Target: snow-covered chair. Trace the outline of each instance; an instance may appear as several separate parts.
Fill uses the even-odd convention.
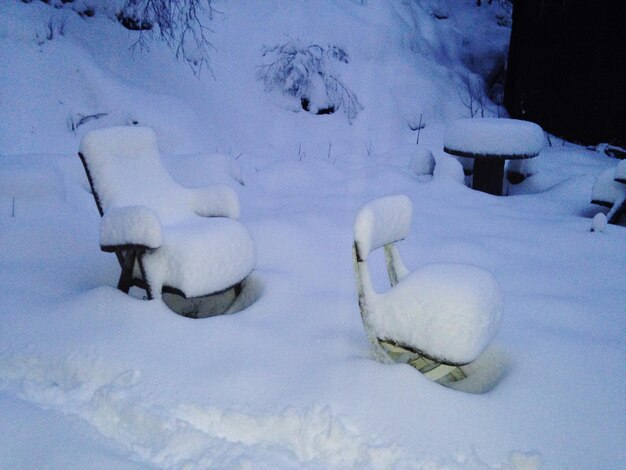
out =
[[[185,298],[191,298],[228,293],[232,299],[237,296],[244,280],[255,267],[255,251],[250,232],[237,220],[239,213],[238,195],[228,186],[218,185],[207,188],[191,189],[182,187],[172,179],[161,161],[154,130],[144,127],[113,127],[91,131],[86,134],[80,144],[79,156],[84,166],[101,217],[100,232],[101,251],[115,253],[122,269],[117,288],[127,293],[133,285],[146,290],[148,299],[159,298],[162,293],[176,294]]]
[[[394,243],[405,238],[411,229],[412,205],[407,196],[397,195],[374,200],[361,208],[356,219],[353,252],[359,304],[365,330],[375,358],[383,363],[400,362],[409,363],[430,378],[440,383],[447,383],[463,379],[466,375],[462,367],[476,360],[488,346],[498,329],[503,302],[499,284],[489,272],[471,265],[444,263],[431,264],[411,273],[405,266]],[[388,278],[391,288],[383,293],[375,292],[367,260],[371,252],[384,247]]]
[[[626,160],[622,160],[615,168],[609,168],[598,175],[595,180],[592,188],[591,203],[610,208],[607,218],[609,223],[617,223],[622,215],[626,214]]]

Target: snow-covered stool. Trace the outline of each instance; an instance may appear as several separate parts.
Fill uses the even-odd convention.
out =
[[[469,158],[474,160],[473,176],[473,189],[496,195],[502,195],[505,160],[517,160],[533,158],[537,156],[544,146],[544,135],[541,127],[531,122],[512,119],[484,118],[480,119],[461,119],[454,121],[447,126],[444,137],[444,151],[455,156]]]
[[[118,284],[119,289],[127,293],[133,285],[146,290],[148,300],[165,293],[191,298],[222,295],[229,298],[225,308],[238,296],[243,282],[255,267],[255,251],[250,232],[237,220],[239,213],[239,200],[233,189],[223,185],[194,189],[184,188],[175,182],[162,164],[154,131],[145,127],[113,127],[91,131],[86,134],[80,144],[79,156],[84,166],[101,219],[100,230],[101,251],[115,253],[122,270]]]
[[[412,204],[406,196],[398,195],[374,200],[361,208],[356,218],[353,251],[359,305],[365,330],[375,358],[384,363],[407,362],[438,383],[447,383],[463,379],[466,375],[462,367],[474,361],[482,354],[498,330],[503,303],[501,289],[492,274],[480,268],[464,264],[440,263],[430,264],[410,273],[404,264],[394,243],[405,238],[409,233],[412,215]],[[388,275],[391,288],[383,293],[375,292],[367,260],[371,252],[384,247]]]
[[[617,223],[621,216],[626,214],[626,160],[622,160],[615,168],[610,168],[604,171],[596,177],[592,189],[591,203],[611,208],[606,217],[609,223]]]

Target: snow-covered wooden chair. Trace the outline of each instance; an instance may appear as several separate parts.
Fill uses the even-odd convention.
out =
[[[113,127],[92,131],[86,134],[80,144],[79,156],[84,166],[101,219],[100,230],[101,251],[115,253],[121,267],[118,288],[127,294],[133,285],[146,290],[147,299],[159,298],[163,292],[189,298],[226,294],[231,298],[236,298],[245,279],[255,267],[255,251],[250,232],[237,220],[239,213],[239,201],[234,190],[224,185],[195,189],[183,188],[172,179],[161,161],[154,130],[144,127]]]
[[[622,160],[616,167],[607,169],[598,175],[595,180],[592,189],[591,203],[610,208],[606,218],[609,223],[617,223],[622,216],[626,214],[626,160]]]
[[[383,363],[400,362],[409,363],[432,380],[444,384],[466,378],[463,366],[476,360],[487,347],[498,330],[503,302],[499,284],[490,273],[478,267],[462,264],[440,263],[427,265],[412,273],[406,268],[394,243],[405,238],[411,229],[412,205],[407,196],[397,195],[374,200],[361,208],[356,218],[353,251],[359,305],[365,330],[375,358]],[[383,293],[375,292],[367,260],[370,253],[382,247],[384,250],[388,276],[391,287]]]

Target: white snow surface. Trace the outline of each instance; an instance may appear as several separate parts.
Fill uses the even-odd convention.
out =
[[[475,266],[447,263],[439,263],[425,266],[413,272],[388,291],[375,297],[371,309],[371,323],[378,337],[408,345],[444,362],[459,364],[467,364],[478,358],[492,341],[499,328],[503,303],[501,288],[492,274]]]
[[[524,156],[529,157],[538,155],[544,146],[545,138],[541,127],[532,122],[513,119],[484,118],[478,119],[465,118],[452,121],[447,125],[444,136],[444,147],[464,153],[489,156]]]
[[[599,209],[589,203],[595,176],[616,165],[614,158],[555,139],[536,159],[536,172],[501,198],[476,192],[449,178],[436,176],[443,154],[444,123],[469,114],[461,99],[469,76],[479,84],[503,63],[510,33],[501,2],[466,0],[377,1],[323,0],[312,2],[219,0],[210,28],[212,71],[197,78],[162,43],[152,42],[148,53],[130,49],[138,37],[103,15],[80,17],[70,8],[91,2],[49,2],[0,1],[0,323],[0,468],[214,468],[329,469],[360,468],[435,469],[619,469],[625,463],[626,382],[619,370],[625,354],[626,228],[609,223],[602,234],[590,232],[591,218]],[[76,150],[86,131],[134,123],[155,129],[163,164],[175,182],[192,189],[224,183],[236,192],[241,202],[240,220],[254,235],[257,265],[245,294],[252,304],[236,314],[195,320],[175,315],[159,300],[145,301],[141,289],[126,295],[115,289],[120,270],[115,256],[99,251],[99,216]],[[503,289],[504,311],[491,358],[481,368],[508,357],[505,373],[487,394],[468,394],[435,384],[407,365],[378,363],[373,358],[359,313],[351,256],[355,217],[362,204],[391,194],[406,194],[414,206],[413,228],[399,246],[407,265],[416,270],[432,263],[465,263],[491,271]],[[351,124],[342,112],[320,117],[297,109],[278,92],[266,92],[257,75],[263,47],[284,44],[288,37],[306,44],[339,45],[349,57],[337,70],[364,107]],[[396,149],[415,143],[420,114],[424,125],[418,142],[432,151],[437,163],[434,178],[416,176]],[[374,285],[382,293],[388,286],[383,264],[372,271]],[[486,102],[486,116],[498,115],[495,103]],[[135,179],[132,187],[159,184]],[[48,40],[49,24],[57,34]],[[378,252],[367,260],[375,266]]]

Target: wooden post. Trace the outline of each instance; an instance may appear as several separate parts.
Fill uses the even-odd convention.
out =
[[[474,158],[473,183],[472,185],[473,189],[495,195],[502,195],[504,171],[504,159],[496,158]]]

